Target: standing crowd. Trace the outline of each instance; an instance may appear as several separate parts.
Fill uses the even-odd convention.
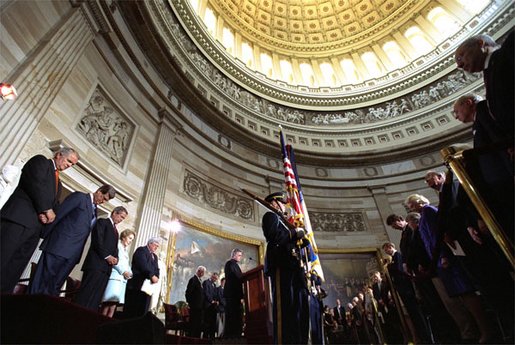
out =
[[[102,185],[94,193],[73,192],[60,203],[62,187],[59,174],[77,163],[80,157],[76,150],[65,147],[57,151],[52,160],[40,155],[33,156],[23,167],[18,185],[1,210],[1,229],[0,233],[1,257],[1,293],[12,293],[40,240],[41,257],[31,273],[31,279],[27,290],[28,294],[41,294],[59,297],[62,288],[73,269],[80,261],[88,238],[91,233],[91,243],[82,267],[83,274],[80,287],[72,299],[75,303],[89,309],[102,312],[106,316],[112,317],[118,305],[125,305],[124,312],[127,317],[142,316],[148,311],[151,297],[140,289],[147,278],[151,284],[157,284],[159,280],[158,258],[155,253],[160,244],[160,238],[150,238],[147,245],[136,249],[130,266],[128,250],[137,233],[129,229],[119,232],[117,227],[128,215],[127,209],[122,206],[115,207],[108,218],[97,218],[97,207],[116,197],[116,189],[109,185]]]
[[[189,307],[189,323],[187,334],[192,337],[202,337],[212,339],[216,337],[221,338],[238,338],[242,337],[243,327],[243,301],[242,272],[239,265],[243,255],[242,250],[236,248],[231,251],[231,257],[226,263],[224,269],[225,277],[221,279],[219,287],[216,284],[219,277],[218,272],[212,272],[210,278],[203,281],[202,278],[206,272],[206,267],[202,266],[198,266],[195,274],[189,279],[185,293],[186,300]]]
[[[426,183],[438,193],[439,205],[432,205],[427,197],[416,193],[408,196],[403,204],[409,212],[405,216],[393,214],[385,220],[389,226],[402,232],[399,248],[389,241],[381,247],[391,258],[384,275],[374,271],[370,282],[344,308],[338,299],[335,308],[321,307],[319,317],[325,331],[325,342],[372,343],[395,343],[413,340],[419,343],[489,343],[513,341],[514,321],[513,268],[460,184],[449,169],[448,173],[429,171],[424,177]],[[81,259],[87,239],[91,233],[91,244],[82,268],[83,279],[73,302],[112,317],[118,305],[124,304],[124,314],[128,317],[143,316],[149,309],[150,297],[145,286],[160,283],[160,272],[156,252],[160,244],[160,238],[150,238],[146,245],[136,249],[130,265],[128,250],[137,233],[131,230],[118,231],[118,226],[129,214],[123,206],[115,207],[108,218],[97,219],[97,208],[115,197],[117,191],[110,185],[100,186],[94,193],[74,192],[59,203],[62,186],[59,174],[79,162],[79,154],[71,148],[61,148],[51,160],[36,154],[23,167],[18,185],[1,210],[0,253],[1,293],[12,293],[40,240],[42,253],[28,288],[28,293],[58,296],[68,276]],[[486,92],[486,100],[476,95],[466,95],[455,101],[454,110],[456,118],[465,123],[472,123],[474,152],[466,167],[503,232],[513,247],[514,221],[513,137],[514,133],[514,30],[508,33],[502,46],[486,35],[475,36],[465,41],[455,52],[456,65],[468,73],[483,72]],[[318,285],[309,286],[297,251],[304,234],[290,230],[283,216],[286,202],[284,192],[270,194],[265,200],[274,208],[263,216],[262,229],[267,242],[265,272],[271,283],[274,343],[307,344],[311,336],[312,343],[323,343],[316,318],[310,321],[310,299],[321,292]],[[242,274],[239,264],[244,252],[235,248],[224,268],[225,276],[217,287],[219,275],[214,271],[207,280],[201,281],[207,269],[200,265],[189,281],[185,293],[190,312],[189,336],[239,338],[244,330]],[[407,340],[400,324],[410,332]],[[335,337],[340,330],[343,335],[339,340]]]

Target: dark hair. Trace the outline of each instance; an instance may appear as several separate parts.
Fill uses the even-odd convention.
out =
[[[122,206],[118,206],[113,209],[112,214],[115,214],[124,213],[128,215],[128,212],[126,208]]]
[[[405,219],[402,216],[394,214],[391,214],[387,217],[386,222],[388,226],[391,226],[394,222],[398,221],[402,221]]]
[[[106,185],[108,184],[102,186],[96,190],[103,194],[108,194],[109,198],[109,199],[113,199],[115,197],[116,193],[116,192],[115,188],[110,185]]]

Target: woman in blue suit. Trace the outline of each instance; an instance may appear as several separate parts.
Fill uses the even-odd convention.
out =
[[[137,234],[132,229],[127,229],[121,233],[118,245],[118,264],[113,267],[107,286],[102,299],[102,304],[101,313],[106,316],[113,317],[117,305],[123,305],[125,302],[125,293],[128,279],[132,278],[132,271],[130,266],[128,249]]]

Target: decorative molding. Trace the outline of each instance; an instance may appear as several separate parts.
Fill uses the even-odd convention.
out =
[[[89,9],[91,12],[96,28],[98,28],[98,32],[102,34],[106,34],[112,31],[112,30],[108,22],[98,1],[96,0],[87,0],[87,4]]]
[[[222,70],[233,80],[237,80],[239,84],[259,95],[304,107],[348,107],[390,97],[423,83],[444,73],[455,66],[453,55],[453,48],[466,36],[485,31],[489,31],[491,26],[500,27],[507,25],[514,12],[511,7],[494,4],[470,21],[480,21],[482,25],[475,25],[470,28],[466,24],[462,29],[426,55],[420,57],[405,67],[395,70],[375,79],[367,80],[359,84],[347,85],[336,87],[310,87],[298,85],[291,85],[279,80],[272,80],[261,73],[251,70],[242,62],[230,56],[221,44],[216,44],[201,22],[185,0],[152,3],[149,7],[150,11],[155,13],[157,22],[162,28],[162,33],[168,45],[172,45],[175,40],[187,39],[190,50],[197,44],[218,69]],[[178,36],[166,31],[172,31],[175,25],[185,27],[189,33]],[[359,49],[349,49],[345,54],[359,53]],[[178,51],[170,49],[176,57]],[[170,6],[175,13],[170,12]]]
[[[310,212],[310,218],[314,231],[329,232],[364,232],[368,230],[362,213],[360,212],[332,213],[322,212]]]
[[[454,93],[458,90],[473,83],[480,78],[482,74],[475,74],[466,79],[462,71],[456,70],[419,90],[372,106],[360,107],[346,111],[328,111],[324,112],[303,110],[278,104],[250,93],[219,71],[215,64],[208,60],[187,34],[177,19],[169,13],[165,13],[167,21],[171,34],[168,40],[169,44],[175,41],[180,50],[172,50],[176,52],[182,51],[188,63],[182,64],[183,68],[192,69],[185,66],[194,66],[197,71],[196,75],[201,79],[205,80],[231,103],[235,103],[249,113],[254,113],[253,117],[267,117],[274,121],[278,120],[286,123],[314,126],[344,126],[376,122],[393,118],[404,115],[415,110],[421,109]],[[328,93],[324,93],[325,98],[319,99],[314,96],[302,100],[298,93],[291,99],[286,101],[302,105],[321,107],[347,107],[380,98],[413,86],[438,74],[454,65],[454,60],[451,56],[436,63],[430,68],[398,84],[397,90],[392,86],[375,94],[371,91],[361,96],[343,96],[335,89]],[[280,100],[284,100],[281,94],[273,92],[270,96]],[[316,88],[308,88],[313,95],[320,94],[320,90]],[[358,90],[339,90],[349,95]],[[330,97],[335,91],[340,97]],[[260,86],[258,91],[262,92],[265,86]],[[221,67],[225,69],[229,67],[222,64]],[[237,75],[238,79],[244,75]],[[208,85],[202,81],[201,85]]]
[[[173,215],[180,221],[203,232],[207,233],[230,240],[242,242],[248,244],[259,246],[264,246],[264,242],[256,239],[244,236],[239,234],[231,233],[227,232],[199,222],[184,214],[178,211],[173,210]]]
[[[75,128],[77,132],[83,136],[87,141],[121,167],[123,167],[126,160],[136,127],[134,123],[118,109],[105,93],[100,86],[97,86],[90,99],[80,119]]]
[[[251,200],[242,198],[237,194],[228,192],[217,186],[201,178],[188,170],[185,170],[185,173],[183,183],[183,193],[199,202],[219,211],[245,219],[247,221],[254,221],[255,217],[253,204]]]

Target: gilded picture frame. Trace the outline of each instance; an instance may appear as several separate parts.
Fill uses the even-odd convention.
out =
[[[244,255],[240,263],[241,270],[245,272],[256,267],[264,262],[264,242],[248,237],[227,232],[204,225],[182,216],[175,216],[181,225],[181,229],[173,233],[168,243],[167,256],[168,277],[166,303],[174,304],[181,301],[185,301],[185,293],[188,281],[195,273],[197,267],[201,265],[206,267],[206,273],[202,279],[209,279],[212,273],[216,272],[220,274],[219,279],[224,277],[224,265],[230,258],[231,251],[235,248],[241,249]]]
[[[370,283],[370,277],[374,271],[383,271],[381,261],[382,255],[379,249],[371,247],[372,248],[346,249],[323,249],[319,248],[319,257],[325,278],[322,288],[326,291],[327,296],[322,303],[331,307],[336,306],[336,299],[340,299],[343,306],[351,300],[362,286]]]

